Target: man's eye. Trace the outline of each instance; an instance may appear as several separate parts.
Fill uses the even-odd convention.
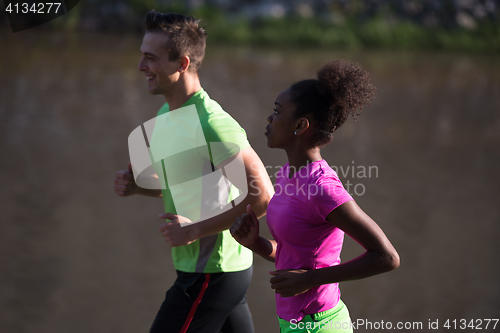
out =
[[[274,113],[278,113],[277,109],[275,107],[274,109]]]

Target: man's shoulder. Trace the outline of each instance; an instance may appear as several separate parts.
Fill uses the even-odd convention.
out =
[[[227,112],[226,112],[218,102],[210,98],[210,97],[207,93],[203,91],[195,102],[196,107],[199,115],[202,127],[214,127],[223,126],[221,127],[232,126],[241,127],[235,119]]]
[[[198,110],[198,112],[203,114],[207,117],[212,116],[222,115],[226,115],[230,117],[230,115],[225,112],[220,104],[216,101],[211,98],[205,90],[200,91],[197,99],[195,100],[195,104]]]
[[[231,142],[237,144],[242,149],[249,145],[245,130],[240,125],[230,114],[223,110],[223,109],[219,103],[209,97],[207,93],[201,94],[195,102],[200,120],[201,127],[207,142]]]

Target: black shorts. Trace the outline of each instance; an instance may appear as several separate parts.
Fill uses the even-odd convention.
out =
[[[201,273],[189,273],[177,271],[178,276],[173,286],[167,291],[165,299],[150,329],[150,333],[254,333],[253,324],[250,312],[247,304],[246,293],[251,280],[253,267],[243,271],[205,274]]]

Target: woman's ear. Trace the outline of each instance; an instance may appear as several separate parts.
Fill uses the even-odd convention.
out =
[[[299,119],[298,118],[297,124],[295,130],[295,135],[299,135],[303,133],[309,128],[310,124],[308,119],[304,117],[303,117]]]

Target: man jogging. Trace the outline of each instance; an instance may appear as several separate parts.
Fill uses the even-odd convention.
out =
[[[174,285],[169,289],[151,328],[152,333],[166,332],[241,333],[253,333],[253,324],[246,300],[246,292],[252,276],[252,253],[234,241],[228,230],[236,218],[246,211],[249,204],[258,217],[264,215],[273,190],[267,173],[260,159],[249,144],[245,132],[201,87],[198,74],[204,55],[207,35],[194,18],[172,13],[164,14],[151,11],[146,18],[146,32],[140,49],[141,59],[138,68],[146,76],[149,92],[154,95],[164,95],[166,103],[158,112],[149,143],[152,156],[158,154],[168,157],[153,165],[156,176],[163,184],[161,190],[140,188],[136,182],[138,175],[134,175],[132,166],[117,172],[115,180],[115,192],[121,196],[139,194],[163,198],[165,212],[160,217],[170,220],[160,226],[159,230],[172,249],[172,256],[177,275]],[[241,161],[243,177],[239,177],[233,170],[238,170],[237,160]]]

